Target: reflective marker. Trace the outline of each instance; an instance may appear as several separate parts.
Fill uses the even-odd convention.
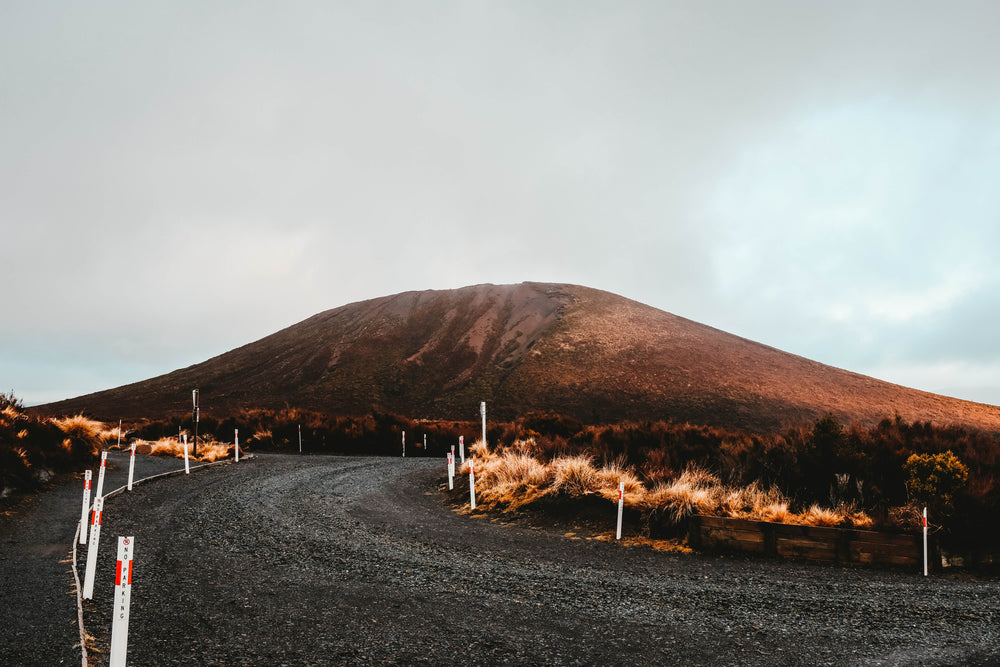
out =
[[[93,599],[94,582],[96,571],[100,532],[104,498],[99,496],[95,498],[88,550],[88,557],[86,566],[85,579],[83,594],[84,599]]]
[[[92,470],[85,470],[85,484],[83,494],[83,500],[80,523],[80,529],[79,544],[86,544],[88,531],[88,511],[90,504],[92,474]]]
[[[470,495],[471,508],[473,511],[476,507],[475,482],[474,469],[474,461],[470,457],[469,464]]]
[[[131,587],[133,571],[134,537],[118,537],[118,547],[113,618],[110,652],[109,667],[125,667],[127,650]]]
[[[131,446],[131,455],[130,460],[128,481],[127,486],[127,490],[130,491],[132,490],[134,477],[135,457],[136,451],[136,443],[133,442]]]
[[[624,483],[622,480],[619,487],[619,496],[618,509],[617,524],[616,539],[621,539],[623,514],[623,497]]]
[[[924,576],[928,576],[928,543],[927,507],[923,508],[923,550],[924,572]]]
[[[97,497],[103,497],[103,488],[105,475],[107,454],[107,451],[102,451],[97,485],[95,495]]]
[[[449,452],[446,456],[448,476],[449,490],[453,490],[454,470],[455,472],[454,463],[454,454]]]

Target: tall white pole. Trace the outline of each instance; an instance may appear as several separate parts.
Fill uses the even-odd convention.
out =
[[[235,462],[239,462],[239,451],[238,432],[238,428],[234,430],[234,448]]]
[[[405,431],[402,431],[402,457],[405,457]]]
[[[131,587],[132,581],[134,546],[134,536],[119,537],[118,546],[115,589],[114,594],[114,607],[109,662],[109,667],[125,667],[127,653]]]
[[[464,464],[465,460],[464,437],[465,436],[460,436],[459,438],[460,458],[460,462]]]
[[[121,440],[121,433],[122,421],[120,418],[118,431],[117,444],[119,450],[120,450]]]
[[[128,491],[131,491],[133,486],[134,474],[135,463],[136,447],[137,446],[135,442],[132,442],[130,450],[131,450],[127,488]]]
[[[190,473],[189,460],[188,449],[187,434],[183,434],[183,452],[185,469],[185,473],[188,474]]]
[[[619,487],[619,497],[617,521],[616,539],[621,539],[622,532],[623,510],[623,498],[624,482],[621,480]]]
[[[301,426],[299,423],[298,428],[298,436],[299,452],[301,455],[302,451],[302,441]]]
[[[927,513],[927,509],[926,506],[923,510],[923,551],[924,573],[924,577],[928,576],[928,536]]]
[[[101,456],[101,460],[98,477],[98,480],[96,488],[95,497],[103,497],[103,489],[106,467],[107,451],[102,451]]]
[[[81,519],[81,524],[79,540],[80,544],[87,544],[88,526],[89,526],[88,519],[89,519],[88,512],[90,505],[91,490],[92,474],[92,470],[85,470],[85,484],[83,493]]]
[[[97,557],[99,546],[100,531],[102,522],[103,506],[103,497],[97,496],[94,501],[92,520],[90,531],[88,550],[88,558],[86,566],[83,593],[83,599],[92,599],[96,573]]]
[[[482,441],[485,448],[486,445],[486,402],[482,400],[481,405],[482,429]]]
[[[474,460],[470,458],[469,463],[470,498],[470,503],[472,511],[476,509],[475,481],[474,470]]]

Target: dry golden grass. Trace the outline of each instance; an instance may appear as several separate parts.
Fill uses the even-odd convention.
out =
[[[231,450],[231,445],[210,440],[199,440],[198,447],[198,455],[194,457],[192,443],[188,442],[188,454],[190,459],[205,462],[213,462],[228,457]],[[183,458],[184,454],[183,443],[179,443],[176,438],[168,437],[153,441],[136,440],[137,444],[150,446],[150,455],[157,456]]]
[[[742,487],[725,486],[717,476],[702,468],[690,467],[674,480],[660,483],[648,490],[631,469],[617,462],[597,468],[592,457],[587,455],[559,456],[544,464],[531,454],[535,451],[534,442],[519,441],[501,453],[493,452],[479,440],[470,447],[470,457],[460,471],[467,475],[470,461],[474,460],[477,483],[477,503],[485,508],[496,508],[507,511],[528,505],[548,496],[570,498],[598,496],[615,503],[618,498],[619,484],[624,483],[624,504],[645,513],[663,516],[670,522],[679,523],[694,514],[700,514],[811,526],[851,526],[863,528],[872,526],[871,518],[849,506],[828,509],[814,505],[799,513],[790,511],[791,501],[775,488],[764,488],[755,483]]]
[[[107,432],[104,423],[90,419],[82,415],[78,415],[62,418],[53,418],[50,421],[68,436],[77,438],[82,441],[91,441],[99,444],[106,441],[105,435]]]
[[[843,515],[833,510],[822,508],[815,504],[813,504],[804,512],[800,515],[803,525],[818,526],[838,526],[845,520]]]

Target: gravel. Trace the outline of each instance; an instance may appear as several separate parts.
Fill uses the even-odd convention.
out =
[[[910,572],[673,553],[563,535],[574,527],[544,529],[498,524],[482,517],[453,511],[443,484],[444,463],[437,460],[260,455],[256,458],[151,481],[109,500],[104,519],[98,572],[114,573],[115,536],[132,534],[136,540],[128,664],[143,665],[505,664],[904,665],[1000,664],[1000,579],[953,573],[926,578]],[[84,604],[86,630],[93,636],[92,665],[106,665],[114,575],[98,577],[94,600]],[[49,572],[64,600],[50,612],[60,643],[77,643],[71,578],[64,563]],[[6,654],[48,635],[42,620],[7,643]],[[80,653],[71,647],[35,664],[54,664]],[[73,495],[75,512],[62,526],[72,538],[80,500]],[[5,576],[0,595],[23,585]],[[17,614],[5,604],[4,620]],[[457,483],[456,496],[468,490]]]

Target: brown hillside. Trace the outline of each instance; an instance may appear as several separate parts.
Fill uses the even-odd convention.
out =
[[[40,407],[40,411],[54,413],[84,412],[103,419],[153,417],[190,411],[190,389],[200,388],[203,411],[221,417],[241,407],[299,407],[332,413],[357,414],[374,409],[420,418],[477,419],[479,400],[489,400],[492,418],[507,419],[529,411],[552,410],[589,422],[661,419],[764,430],[813,419],[829,410],[845,419],[869,423],[899,414],[903,419],[967,425],[1000,432],[1000,408],[949,398],[894,385],[789,354],[606,292],[565,284],[524,283],[519,285],[483,285],[444,291],[409,292],[346,305],[315,316],[265,338],[196,365],[149,380]]]

